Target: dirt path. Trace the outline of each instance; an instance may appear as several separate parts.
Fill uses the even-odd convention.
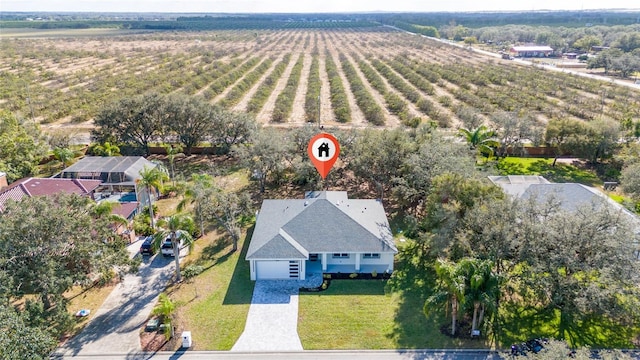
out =
[[[300,79],[294,100],[292,110],[289,119],[286,119],[288,123],[302,124],[306,123],[306,114],[305,109],[306,95],[308,88],[308,76],[312,60],[311,50],[307,49],[300,56],[304,56],[303,61],[303,65]]]

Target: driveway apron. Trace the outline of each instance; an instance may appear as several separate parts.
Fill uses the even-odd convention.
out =
[[[160,293],[164,290],[174,271],[173,258],[165,258],[159,254],[154,257],[145,259],[137,274],[130,274],[125,276],[109,295],[83,330],[55,352],[56,355],[69,356],[80,355],[125,353],[134,354],[142,351],[139,339],[139,332],[154,306]],[[134,243],[130,248],[139,247],[141,243]]]
[[[251,303],[244,331],[230,351],[246,351],[250,352],[261,351],[299,351],[303,350],[297,331],[298,311],[298,289],[303,286],[317,286],[322,283],[322,277],[319,273],[306,281],[284,280],[257,280],[255,285]]]

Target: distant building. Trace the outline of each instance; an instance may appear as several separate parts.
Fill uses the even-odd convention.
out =
[[[515,57],[547,57],[553,54],[554,49],[548,46],[515,46],[510,49],[510,53]]]

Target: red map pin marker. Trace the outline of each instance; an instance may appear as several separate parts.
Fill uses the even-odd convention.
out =
[[[321,133],[314,136],[310,141],[308,145],[308,154],[311,160],[323,179],[325,179],[338,157],[340,152],[340,147],[337,139],[333,135],[326,133]]]

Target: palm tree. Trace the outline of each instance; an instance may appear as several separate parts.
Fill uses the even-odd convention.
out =
[[[176,157],[177,156],[181,154],[182,154],[182,145],[180,144],[172,146],[173,145],[166,144],[165,143],[164,148],[167,154],[167,158],[169,162],[170,166],[171,173],[170,175],[173,180],[175,186],[175,176],[174,161]]]
[[[158,316],[162,319],[162,323],[166,325],[165,330],[165,335],[168,339],[172,335],[171,318],[175,310],[176,306],[174,302],[170,299],[166,293],[160,293],[158,303],[152,312],[152,315]]]
[[[210,201],[213,187],[213,179],[210,175],[204,174],[192,174],[192,181],[187,187],[184,193],[184,198],[178,205],[177,209],[180,211],[184,210],[187,204],[193,204],[194,206],[195,215],[200,226],[200,234],[205,235],[204,226],[203,206],[205,202]]]
[[[466,301],[473,303],[472,333],[481,326],[485,313],[486,309],[494,307],[498,289],[498,276],[492,271],[493,264],[493,260],[484,260],[473,258],[464,258],[458,262],[459,269],[464,273],[468,283],[466,296]]]
[[[184,243],[190,250],[193,248],[193,238],[188,230],[193,228],[193,219],[187,215],[177,214],[163,219],[158,222],[159,230],[154,236],[153,245],[154,249],[159,249],[165,239],[169,238],[172,244],[176,270],[176,281],[180,282],[181,278],[179,258],[180,252],[180,245]]]
[[[162,167],[158,166],[152,168],[148,168],[145,166],[140,172],[140,178],[136,181],[141,187],[145,189],[149,202],[148,206],[149,206],[151,228],[155,230],[155,222],[153,209],[153,205],[152,190],[162,191],[164,181],[168,180],[168,176]]]
[[[104,144],[98,144],[93,147],[92,152],[94,155],[99,156],[107,157],[112,156],[120,156],[120,150],[118,146],[109,142],[105,142]]]
[[[71,164],[71,163],[75,156],[74,152],[71,149],[67,148],[60,147],[56,147],[53,151],[54,158],[61,162],[62,166],[63,169]]]
[[[488,129],[484,124],[474,129],[469,129],[463,128],[459,129],[458,135],[465,139],[471,149],[476,150],[487,157],[487,158],[493,155],[494,149],[500,146],[499,141],[495,138],[496,132]]]
[[[465,302],[465,294],[466,280],[463,273],[457,264],[443,259],[438,259],[435,267],[437,279],[435,288],[433,294],[427,298],[423,310],[426,316],[430,313],[433,307],[444,306],[445,309],[451,308],[452,325],[451,328],[451,335],[455,335],[456,331],[458,312],[460,308]]]
[[[120,226],[125,226],[126,228],[129,224],[129,221],[124,217],[120,215],[113,213],[113,208],[119,203],[108,201],[101,201],[101,202],[94,204],[91,209],[93,215],[97,218],[105,217],[116,229]]]

